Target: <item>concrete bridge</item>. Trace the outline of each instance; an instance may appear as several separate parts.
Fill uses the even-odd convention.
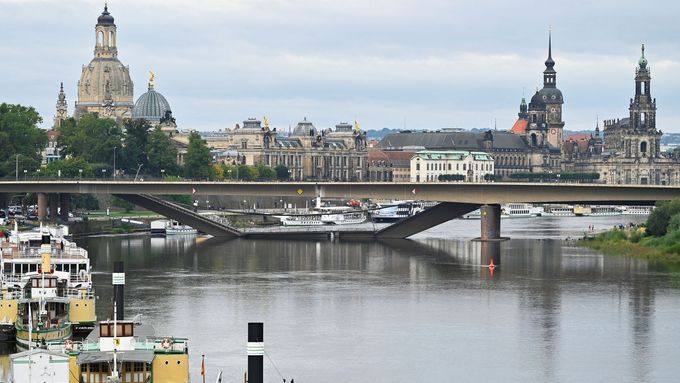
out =
[[[0,193],[16,193],[29,192],[38,193],[39,212],[43,214],[49,197],[50,206],[61,206],[62,214],[69,211],[68,194],[76,193],[115,194],[177,220],[188,223],[189,217],[196,214],[186,209],[170,208],[172,204],[165,202],[163,207],[153,195],[189,195],[193,194],[206,195],[301,197],[315,197],[345,199],[414,200],[441,202],[437,206],[375,233],[377,238],[404,238],[482,207],[481,240],[495,240],[500,238],[500,204],[514,202],[649,205],[661,200],[680,198],[680,186],[583,184],[545,183],[387,183],[345,182],[191,182],[73,181],[2,181],[0,185]],[[209,230],[199,229],[214,235],[235,236],[239,232],[227,227],[211,226]],[[194,216],[194,225],[211,225]]]

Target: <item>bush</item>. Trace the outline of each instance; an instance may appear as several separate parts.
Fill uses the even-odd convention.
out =
[[[658,202],[655,208],[647,219],[646,224],[650,235],[659,237],[664,235],[669,231],[668,228],[672,217],[680,213],[680,199],[677,200]],[[674,224],[680,225],[680,221],[677,221]],[[675,219],[680,220],[680,218]]]

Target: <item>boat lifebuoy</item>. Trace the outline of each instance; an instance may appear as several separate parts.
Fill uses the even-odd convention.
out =
[[[172,341],[170,338],[166,337],[162,339],[161,343],[161,347],[165,349],[169,349],[172,345]]]
[[[87,271],[83,269],[81,269],[78,274],[81,279],[86,280],[87,278]]]
[[[64,349],[67,351],[71,351],[73,349],[74,343],[72,340],[68,339],[64,341]]]

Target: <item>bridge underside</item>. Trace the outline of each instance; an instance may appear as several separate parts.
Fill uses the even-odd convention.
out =
[[[375,233],[375,237],[381,239],[397,239],[406,238],[410,236],[473,211],[481,206],[477,204],[446,202],[443,202],[434,206],[419,213],[380,230]]]
[[[243,233],[229,226],[202,216],[190,210],[163,200],[154,196],[137,194],[114,194],[118,197],[142,207],[160,214],[166,217],[177,221],[183,224],[188,225],[198,230],[216,237],[240,237]]]

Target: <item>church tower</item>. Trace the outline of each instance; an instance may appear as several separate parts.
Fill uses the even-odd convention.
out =
[[[656,100],[651,97],[650,88],[651,74],[647,59],[645,57],[645,47],[642,43],[641,54],[635,73],[635,96],[630,100],[629,113],[629,126],[632,131],[631,138],[626,144],[628,151],[632,157],[642,157],[655,158],[659,156],[660,152],[660,143],[661,133],[656,130]]]
[[[562,93],[556,86],[556,72],[554,68],[555,62],[552,57],[551,40],[551,32],[549,32],[549,38],[548,57],[545,62],[546,68],[543,73],[544,81],[543,89],[539,93],[546,107],[547,140],[550,145],[556,148],[561,148],[562,144],[564,123],[562,120],[562,107],[564,103]]]
[[[61,124],[61,122],[68,118],[68,108],[62,82],[60,88],[60,93],[59,91],[56,107],[56,113],[54,119],[53,125],[53,129],[57,129]]]
[[[78,84],[78,96],[74,117],[78,118],[85,113],[98,113],[100,117],[105,117],[117,119],[130,118],[133,106],[133,86],[128,67],[123,65],[117,58],[117,30],[113,16],[108,12],[108,8],[105,4],[104,10],[98,18],[95,28],[95,39],[94,58],[87,66],[83,66],[80,80]]]

